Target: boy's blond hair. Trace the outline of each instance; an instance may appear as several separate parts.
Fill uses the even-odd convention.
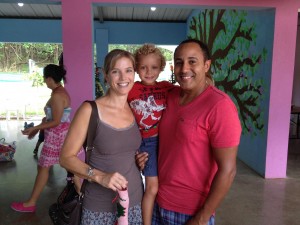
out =
[[[134,54],[136,64],[136,68],[138,68],[139,64],[139,60],[140,56],[145,56],[151,54],[155,54],[159,56],[160,58],[161,63],[160,70],[163,71],[166,65],[166,60],[165,58],[159,49],[153,44],[144,44],[142,47],[138,48]]]

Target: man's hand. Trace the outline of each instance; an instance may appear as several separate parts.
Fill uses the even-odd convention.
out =
[[[135,155],[136,163],[137,165],[141,172],[143,170],[148,159],[148,153],[144,152],[136,152],[136,157]]]
[[[207,225],[209,221],[210,220],[207,220],[203,218],[200,218],[202,217],[198,214],[197,214],[189,220],[186,224],[187,225]]]

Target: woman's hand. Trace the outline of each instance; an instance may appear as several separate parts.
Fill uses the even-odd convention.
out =
[[[138,167],[140,170],[141,171],[143,170],[148,159],[148,153],[144,152],[136,152],[135,159],[136,159],[136,163]]]
[[[97,177],[97,172],[95,178],[96,182],[107,188],[111,189],[114,191],[125,189],[127,188],[128,182],[125,177],[120,174],[116,172],[112,173],[106,173],[102,175],[98,176]]]
[[[31,127],[24,130],[21,130],[22,134],[24,135],[28,135],[28,139],[33,139],[35,135],[40,131],[34,127]]]
[[[46,117],[43,117],[41,124],[48,122],[47,121]]]

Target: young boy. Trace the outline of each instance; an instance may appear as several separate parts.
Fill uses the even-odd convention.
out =
[[[148,153],[149,157],[143,173],[145,177],[145,182],[146,184],[145,191],[142,203],[142,212],[144,225],[151,225],[153,207],[158,189],[157,166],[158,133],[158,126],[163,110],[165,109],[167,92],[174,86],[167,81],[156,82],[156,81],[161,71],[163,71],[166,64],[166,60],[158,48],[151,44],[145,44],[135,52],[136,70],[141,80],[136,82],[133,87],[128,96],[128,101],[132,109],[139,127],[142,137],[142,143],[140,147],[140,151]]]

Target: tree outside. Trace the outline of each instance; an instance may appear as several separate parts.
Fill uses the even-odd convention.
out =
[[[37,67],[41,67],[41,68],[50,63],[58,64],[58,59],[62,51],[62,44],[35,43],[0,43],[0,71],[3,72],[29,73],[29,58],[35,61]]]

